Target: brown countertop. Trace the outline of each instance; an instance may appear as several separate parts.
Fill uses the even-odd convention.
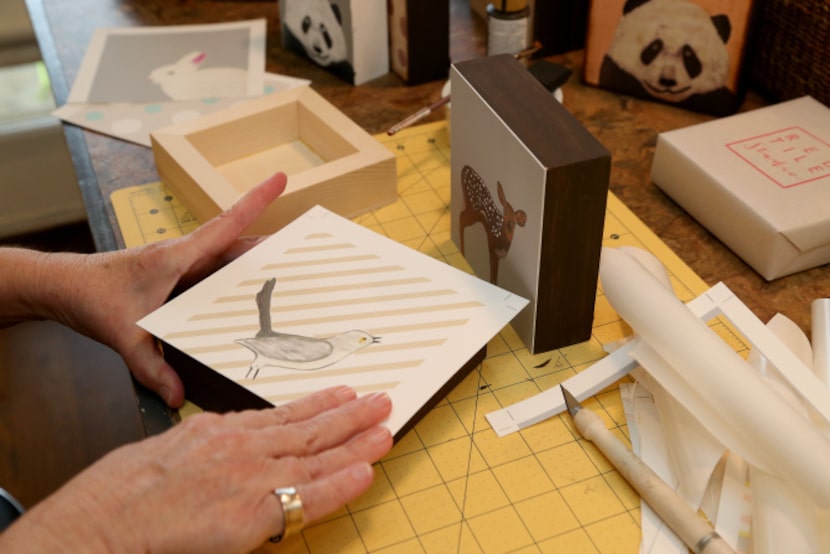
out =
[[[653,102],[639,100],[580,84],[582,53],[578,51],[550,58],[575,70],[564,89],[564,104],[613,154],[611,190],[707,283],[725,282],[764,322],[779,312],[794,320],[807,333],[810,329],[810,304],[814,298],[830,296],[827,265],[768,283],[650,182],[650,168],[657,136],[661,132],[705,121],[710,117]],[[407,87],[393,73],[357,87],[350,86],[318,67],[281,48],[276,1],[142,0],[27,0],[59,103],[64,101],[95,28],[143,25],[188,24],[266,18],[268,26],[267,71],[311,79],[314,88],[370,133],[381,132],[407,115],[438,98],[442,81]],[[151,150],[67,125],[67,137],[79,168],[79,176],[98,248],[116,248],[122,245],[108,197],[113,190],[158,179]],[[484,50],[484,23],[471,14],[464,0],[451,0],[451,59],[456,62],[480,55]],[[767,103],[751,90],[741,110],[753,109]],[[434,113],[427,121],[442,117]]]

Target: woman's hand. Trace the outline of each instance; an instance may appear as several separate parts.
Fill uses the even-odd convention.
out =
[[[175,288],[190,286],[257,244],[263,238],[239,239],[240,234],[286,189],[286,175],[278,173],[244,195],[232,208],[209,221],[186,236],[119,251],[88,255],[78,254],[57,254],[40,256],[43,262],[38,273],[38,286],[48,317],[55,319],[96,340],[108,345],[119,352],[138,381],[157,393],[172,407],[180,407],[184,400],[183,385],[177,374],[164,360],[152,336],[134,323],[166,302]]]
[[[379,392],[358,398],[350,387],[331,388],[274,409],[217,415],[203,414],[192,416],[164,434],[113,451],[24,515],[0,537],[0,550],[15,552],[215,552],[219,553],[248,552],[284,530],[283,510],[274,488],[293,486],[298,490],[304,509],[304,524],[316,520],[342,507],[369,487],[374,476],[371,465],[390,449],[393,441],[387,428],[378,426],[391,412],[389,395]]]

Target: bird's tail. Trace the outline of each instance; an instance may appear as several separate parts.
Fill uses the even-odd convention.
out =
[[[256,294],[256,302],[258,307],[260,328],[255,337],[273,336],[275,334],[272,329],[271,324],[271,316],[270,312],[271,306],[271,298],[275,284],[276,279],[272,278],[264,282],[261,290]]]

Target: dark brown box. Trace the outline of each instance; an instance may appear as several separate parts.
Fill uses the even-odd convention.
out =
[[[585,45],[587,21],[590,4],[590,0],[530,0],[533,39],[541,44],[541,48],[533,57],[539,57],[552,55],[582,49]]]
[[[389,45],[390,67],[407,84],[413,85],[446,78],[448,74],[450,64],[449,45],[449,0],[389,0]]]
[[[612,156],[583,125],[570,114],[512,55],[504,54],[455,63],[451,72],[453,106],[451,114],[451,236],[477,275],[531,301],[511,324],[533,354],[585,341],[591,336],[601,246]]]

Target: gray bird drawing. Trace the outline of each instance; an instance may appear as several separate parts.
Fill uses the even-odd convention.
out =
[[[277,332],[272,329],[270,311],[272,293],[277,279],[272,278],[264,282],[262,289],[256,295],[260,328],[254,338],[239,339],[235,341],[253,352],[255,356],[246,375],[246,379],[253,373],[252,379],[256,379],[260,370],[264,367],[277,367],[305,371],[312,371],[328,366],[365,347],[377,342],[381,339],[361,330],[352,330],[327,338],[317,338]]]

